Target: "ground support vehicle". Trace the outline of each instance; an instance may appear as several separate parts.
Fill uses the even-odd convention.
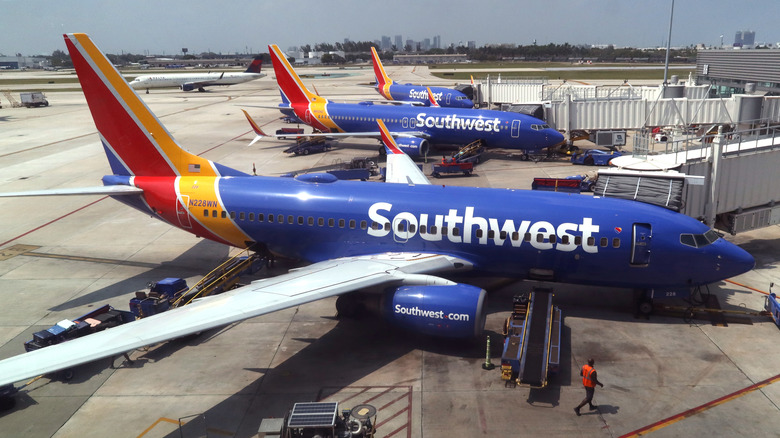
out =
[[[547,385],[549,376],[559,372],[561,338],[562,316],[560,309],[552,305],[553,293],[551,289],[541,288],[534,288],[530,295],[522,294],[513,297],[513,310],[504,325],[505,338],[501,362],[501,377],[508,383],[540,388]]]
[[[374,406],[366,404],[356,406],[351,409],[342,410],[339,416],[338,402],[306,402],[302,403],[296,403],[284,418],[262,418],[258,434],[262,436],[288,438],[308,438],[312,437],[333,438],[371,438],[375,437],[377,421],[376,416],[377,411]]]
[[[450,161],[443,160],[443,162],[433,165],[432,176],[439,178],[443,174],[463,173],[465,176],[469,176],[472,174],[474,167],[474,163],[470,162],[459,162],[450,160]]]
[[[585,191],[592,191],[596,181],[585,175],[577,175],[564,178],[534,178],[532,185],[532,190],[551,191],[574,193],[579,193]]]
[[[771,288],[774,284],[770,285],[770,286],[770,293],[765,299],[765,311],[769,312],[775,323],[780,328],[780,300],[779,302],[776,293],[771,292]]]
[[[459,149],[452,157],[454,161],[462,163],[470,162],[478,165],[480,161],[480,157],[485,150],[485,148],[482,142],[478,140],[467,145]]]
[[[304,134],[304,129],[300,128],[283,128],[276,130],[277,139],[286,139],[290,137],[295,138]]]
[[[288,153],[293,153],[296,155],[306,155],[313,153],[328,151],[332,148],[331,142],[324,137],[309,137],[303,136],[296,139],[296,144],[283,152]]]
[[[28,352],[91,334],[135,320],[135,316],[130,312],[117,310],[107,304],[74,320],[63,320],[46,330],[40,331],[33,334],[33,339],[24,343],[25,349]]]
[[[42,92],[24,92],[20,93],[21,101],[22,105],[28,108],[35,107],[48,106],[49,103]]]
[[[602,166],[607,166],[612,159],[623,155],[622,153],[615,151],[604,151],[596,149],[591,150],[588,150],[582,153],[576,153],[572,155],[571,160],[572,164],[578,164]]]
[[[218,294],[237,287],[241,275],[250,275],[261,269],[263,264],[269,263],[267,259],[258,254],[246,256],[240,254],[228,260],[205,276],[191,288],[188,287],[185,280],[181,278],[166,278],[154,283],[149,283],[149,291],[136,291],[136,297],[131,299],[129,305],[130,309],[138,320],[170,309],[188,304],[197,298]]]

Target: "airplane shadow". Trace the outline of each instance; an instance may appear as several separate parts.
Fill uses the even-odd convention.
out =
[[[173,260],[154,265],[151,269],[135,276],[71,299],[51,307],[50,311],[61,311],[83,306],[104,305],[103,301],[114,299],[119,296],[125,296],[131,292],[145,289],[148,283],[160,280],[167,277],[186,277],[202,275],[204,271],[217,266],[228,257],[229,247],[205,240],[202,240]],[[121,310],[128,310],[127,303],[119,303],[113,302],[112,305]],[[116,260],[115,265],[135,265],[135,263],[120,260]],[[72,315],[73,319],[81,315]]]

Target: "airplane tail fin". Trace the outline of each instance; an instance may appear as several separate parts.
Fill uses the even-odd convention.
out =
[[[111,63],[85,33],[64,34],[65,41],[112,170],[116,175],[135,176],[196,176],[241,175],[242,173],[217,164],[188,152],[181,148],[171,135]]]
[[[393,100],[388,88],[393,84],[393,82],[386,73],[376,50],[373,46],[371,46],[373,66],[377,84],[377,91],[384,97],[389,100]]]
[[[255,58],[245,71],[245,73],[261,73],[262,61],[262,59],[258,57],[259,58]]]
[[[431,107],[440,107],[439,103],[436,100],[434,96],[430,87],[426,87],[428,99]]]
[[[263,132],[259,125],[251,118],[247,111],[242,109],[243,112],[249,123],[256,135],[256,137],[250,142],[249,146],[251,146],[258,141],[268,135]]]
[[[282,98],[284,102],[289,102],[293,105],[300,104],[321,103],[326,103],[327,99],[321,97],[307,89],[298,75],[294,71],[292,66],[284,54],[277,45],[270,45],[269,49],[276,78],[282,94]]]

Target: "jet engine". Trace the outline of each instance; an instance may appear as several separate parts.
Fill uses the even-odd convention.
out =
[[[465,284],[454,284],[450,285],[422,285],[404,286],[387,290],[380,305],[383,316],[397,326],[417,332],[437,336],[456,338],[467,338],[480,336],[484,328],[485,318],[484,304],[486,292],[481,288]]]
[[[415,157],[426,156],[429,151],[429,144],[426,139],[415,137],[396,137],[396,143],[401,150],[410,157]]]
[[[185,83],[181,85],[182,92],[183,91],[191,91],[195,89],[195,88],[194,84],[190,83]]]

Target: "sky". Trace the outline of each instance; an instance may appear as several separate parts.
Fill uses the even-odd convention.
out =
[[[179,54],[185,46],[191,54],[211,51],[222,54],[267,52],[268,44],[278,44],[282,49],[321,42],[378,41],[382,35],[418,40],[440,35],[443,46],[473,40],[480,46],[491,43],[540,44],[612,44],[619,47],[662,47],[666,45],[672,0],[397,0],[380,2],[369,0],[230,0],[226,1],[182,0],[0,0],[0,54],[47,55],[58,49],[65,50],[62,33],[87,32],[102,50],[108,53]],[[723,34],[724,44],[731,44],[738,30],[756,31],[756,42],[780,43],[780,7],[777,0],[675,0],[671,44],[675,46],[688,46],[692,44],[719,45]]]

